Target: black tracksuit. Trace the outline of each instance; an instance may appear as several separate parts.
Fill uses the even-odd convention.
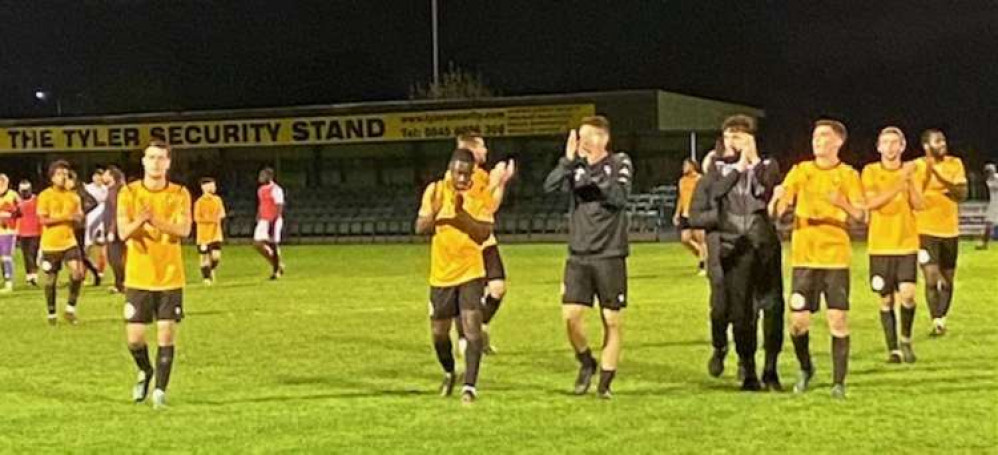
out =
[[[690,211],[690,225],[707,231],[708,267],[711,289],[711,310],[712,344],[715,349],[727,349],[726,329],[729,323],[733,324],[736,349],[741,360],[749,367],[754,368],[758,311],[763,309],[766,359],[766,371],[775,371],[777,357],[783,342],[783,297],[781,244],[774,225],[767,214],[767,206],[774,188],[783,180],[776,160],[767,159],[757,163],[744,173],[737,172],[734,165],[716,162],[697,185]]]

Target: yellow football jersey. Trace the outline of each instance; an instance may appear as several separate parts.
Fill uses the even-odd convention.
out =
[[[697,173],[693,173],[692,175],[685,175],[680,178],[678,186],[678,201],[680,212],[680,216],[684,217],[688,217],[690,208],[696,187],[697,184],[701,178],[701,175]]]
[[[446,224],[439,224],[434,227],[434,232],[431,245],[431,267],[429,281],[431,286],[440,287],[449,287],[485,277],[484,261],[482,251],[485,245],[477,243],[466,233],[453,226]],[[439,191],[442,202],[441,208],[434,219],[438,221],[456,218],[456,206],[459,197],[464,211],[477,221],[493,223],[494,201],[490,193],[484,188],[479,189],[474,186],[469,190],[461,193],[455,190],[449,176],[428,187],[424,192],[419,213],[421,217],[430,216],[434,191]]]
[[[127,252],[125,286],[129,288],[153,291],[171,290],[182,288],[185,283],[184,265],[182,255],[181,238],[170,235],[155,228],[148,222],[141,226],[126,240]],[[146,188],[141,179],[128,185],[120,191],[118,198],[118,216],[131,220],[144,210],[150,210],[155,218],[168,220],[173,223],[191,223],[191,200],[189,192],[182,186],[171,183],[161,190],[153,191]]]
[[[947,238],[958,237],[960,232],[959,227],[959,206],[957,202],[950,198],[944,185],[929,171],[927,161],[924,157],[915,160],[916,172],[916,181],[922,185],[925,202],[925,209],[916,212],[918,234]],[[934,166],[945,179],[955,184],[966,184],[967,180],[962,160],[956,157],[946,156],[941,160],[937,160]]]
[[[199,245],[205,245],[211,243],[223,241],[223,236],[221,220],[226,216],[226,213],[222,199],[218,196],[213,194],[204,194],[194,203],[194,220],[196,224],[196,243]]]
[[[863,206],[865,201],[859,173],[844,162],[826,169],[820,167],[813,161],[806,161],[793,167],[784,179],[783,186],[786,191],[784,201],[795,201],[794,220],[791,247],[791,263],[793,267],[828,269],[841,269],[849,267],[852,253],[848,222],[849,215],[830,201],[833,194],[841,192],[854,206]]]
[[[870,255],[903,255],[917,253],[919,246],[919,242],[914,210],[910,203],[907,191],[901,191],[885,205],[869,212],[868,251]],[[868,200],[879,194],[895,189],[904,182],[904,171],[900,169],[888,169],[879,162],[865,166],[862,173],[862,182]]]
[[[80,197],[76,192],[54,187],[50,187],[41,192],[38,197],[37,210],[38,217],[57,218],[69,217],[74,214],[82,214],[82,205]],[[70,221],[53,225],[43,226],[40,243],[40,247],[43,252],[54,252],[63,251],[78,246],[74,233],[75,222]]]

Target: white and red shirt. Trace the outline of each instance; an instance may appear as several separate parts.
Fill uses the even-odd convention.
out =
[[[278,218],[281,212],[278,210],[278,206],[283,206],[285,202],[283,189],[275,182],[270,182],[259,187],[257,192],[258,202],[258,209],[257,218],[263,220],[273,221]]]

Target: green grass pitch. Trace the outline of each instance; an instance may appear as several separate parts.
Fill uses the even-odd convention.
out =
[[[748,394],[737,391],[733,354],[721,379],[708,378],[704,366],[709,354],[706,281],[693,275],[693,259],[677,244],[635,244],[630,261],[630,304],[625,317],[624,352],[612,402],[568,395],[577,370],[560,319],[559,292],[564,245],[502,245],[509,276],[509,295],[493,325],[493,341],[500,353],[486,357],[480,380],[480,401],[470,406],[434,395],[441,375],[430,344],[427,317],[427,245],[288,246],[284,250],[289,274],[280,282],[268,282],[265,263],[247,246],[227,246],[216,287],[201,286],[193,250],[186,250],[189,284],[167,411],[129,402],[135,369],[123,342],[122,298],[88,286],[80,301],[80,325],[46,325],[42,292],[23,286],[18,261],[18,291],[0,298],[0,452],[231,452],[596,453],[998,453],[998,251],[978,252],[964,242],[948,336],[938,340],[928,339],[929,319],[920,292],[914,344],[919,361],[912,365],[887,365],[875,300],[867,285],[865,247],[858,244],[852,277],[852,351],[847,401],[830,399],[829,339],[821,314],[811,338],[818,373],[813,390],[805,395],[766,393]],[[785,385],[792,384],[798,367],[788,338],[779,367]],[[594,349],[600,337],[598,317],[592,313],[588,327]],[[67,291],[61,288],[60,310]]]

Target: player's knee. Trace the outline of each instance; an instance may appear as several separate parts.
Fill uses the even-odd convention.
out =
[[[176,336],[175,329],[175,322],[171,321],[159,321],[157,329],[157,341],[159,346],[171,346],[174,344]]]
[[[569,322],[577,322],[581,321],[582,317],[581,305],[563,305],[562,309],[562,313],[563,319]]]
[[[606,330],[611,331],[619,331],[622,327],[622,323],[619,318],[604,318],[604,326]]]
[[[916,286],[911,283],[906,283],[901,285],[900,289],[898,294],[900,299],[903,306],[908,307],[914,306],[914,302],[916,294]]]
[[[810,319],[808,313],[799,312],[795,312],[791,314],[790,327],[790,331],[792,335],[800,335],[808,331],[810,327]]]
[[[496,299],[500,299],[504,298],[507,290],[506,283],[504,280],[493,280],[488,283],[489,293],[492,297]]]
[[[832,335],[838,337],[843,337],[849,335],[847,316],[846,312],[838,310],[828,310],[828,316],[829,330]]]

